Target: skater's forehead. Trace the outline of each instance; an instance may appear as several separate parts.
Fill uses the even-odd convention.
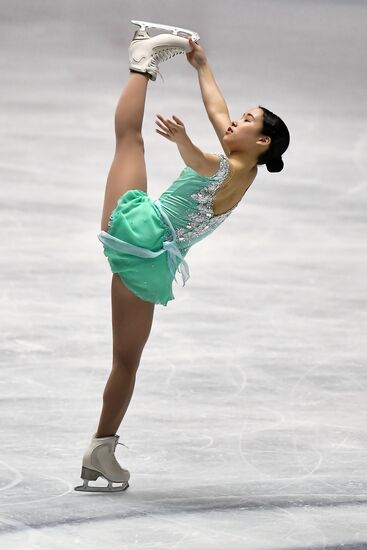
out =
[[[244,116],[248,116],[253,118],[254,120],[261,119],[262,115],[262,109],[257,106],[247,110],[243,115]]]

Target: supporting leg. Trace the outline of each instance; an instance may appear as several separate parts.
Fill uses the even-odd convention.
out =
[[[142,300],[129,291],[123,284],[118,274],[114,274],[112,278],[111,290],[113,341],[113,362],[112,369],[103,394],[103,405],[96,437],[115,435],[130,403],[135,383],[136,373],[144,347],[150,334],[152,324],[155,304]]]
[[[130,403],[135,384],[136,375],[136,371],[121,364],[114,363],[103,393],[103,405],[100,417],[98,428],[96,433],[96,437],[105,437],[115,435],[120,425]]]

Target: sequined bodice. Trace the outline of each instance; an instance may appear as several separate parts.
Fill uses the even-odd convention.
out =
[[[215,215],[212,205],[216,192],[226,179],[230,169],[228,158],[222,153],[216,153],[220,159],[220,166],[214,175],[209,177],[200,174],[190,167],[186,166],[171,185],[159,198],[161,204],[176,231],[178,247],[186,253],[192,245],[210,234],[227,218],[237,205],[233,207],[223,214]],[[170,233],[166,232],[168,239]]]

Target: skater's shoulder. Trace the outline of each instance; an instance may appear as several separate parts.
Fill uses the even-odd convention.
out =
[[[200,162],[195,169],[188,166],[185,167],[193,170],[200,176],[204,178],[213,179],[211,178],[219,179],[226,174],[229,168],[229,161],[227,157],[223,153],[209,152],[203,152],[202,157]]]

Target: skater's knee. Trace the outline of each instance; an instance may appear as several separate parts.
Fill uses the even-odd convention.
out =
[[[126,121],[122,123],[117,123],[115,120],[115,135],[117,143],[118,142],[123,140],[127,143],[139,144],[144,150],[144,141],[142,136],[141,129],[138,125],[134,126],[134,123]]]
[[[116,135],[116,150],[123,151],[128,154],[134,154],[138,151],[144,155],[145,151],[144,142],[142,135],[137,131],[125,130]]]
[[[131,355],[127,355],[126,352],[120,352],[116,350],[113,353],[113,368],[124,370],[129,372],[134,375],[138,368],[140,361],[140,354]]]

